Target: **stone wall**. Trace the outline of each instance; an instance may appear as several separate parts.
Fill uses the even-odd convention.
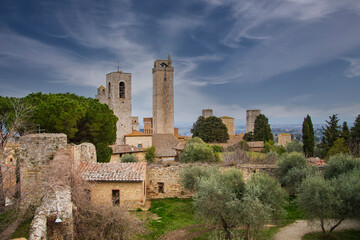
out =
[[[30,134],[20,138],[19,154],[20,166],[20,179],[22,203],[22,207],[25,208],[30,204],[38,205],[43,193],[42,183],[47,180],[44,179],[41,173],[42,169],[46,167],[53,158],[57,150],[67,147],[67,138],[65,134]]]
[[[120,206],[124,206],[128,209],[136,209],[144,206],[146,200],[145,195],[146,189],[143,182],[89,182],[90,189],[90,196],[91,202],[95,204],[108,205],[112,205],[112,190],[119,190],[120,194]]]
[[[173,198],[175,197],[182,198],[187,198],[191,196],[189,192],[184,189],[183,188],[179,181],[180,179],[180,173],[184,167],[188,166],[187,164],[183,164],[178,166],[148,166],[147,173],[147,198],[150,199]],[[161,189],[162,184],[163,193]]]
[[[31,224],[29,236],[29,240],[37,240],[56,239],[60,239],[69,240],[73,239],[73,212],[71,198],[71,193],[69,188],[59,188],[54,192],[50,193],[45,196],[42,201],[41,206],[37,208],[34,218]],[[60,218],[62,222],[60,223],[55,223],[56,218]]]
[[[71,151],[73,158],[73,159],[75,166],[78,166],[83,163],[96,162],[97,162],[96,150],[95,145],[94,145],[91,143],[83,143],[79,145],[69,145],[68,147],[69,151]]]

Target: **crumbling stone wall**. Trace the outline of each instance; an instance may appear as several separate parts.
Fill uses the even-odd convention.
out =
[[[73,158],[73,159],[75,166],[79,166],[81,164],[85,163],[96,162],[97,161],[96,150],[95,146],[91,143],[83,143],[79,145],[69,145],[69,150],[71,151]]]
[[[45,168],[54,157],[55,153],[60,149],[67,147],[67,136],[64,134],[30,134],[20,138],[19,154],[20,166],[20,179],[22,204],[22,208],[25,208],[31,204],[36,205],[40,204],[40,200],[44,193],[42,185],[43,181],[46,181],[41,174],[42,169]]]
[[[60,239],[69,240],[73,239],[73,212],[71,198],[71,192],[69,188],[60,188],[53,192],[47,194],[43,199],[40,207],[37,208],[34,218],[31,224],[29,236],[29,240],[37,240],[56,239]],[[55,219],[59,218],[63,221],[60,223],[55,223]]]

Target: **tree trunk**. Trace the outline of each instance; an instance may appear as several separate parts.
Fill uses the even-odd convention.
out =
[[[0,213],[2,213],[5,209],[5,195],[3,187],[3,179],[2,168],[1,164],[2,166],[2,160],[0,163]]]
[[[231,233],[228,228],[228,225],[224,218],[221,216],[222,225],[225,231],[226,235],[225,234],[225,239],[231,239]]]
[[[246,235],[245,240],[250,240],[250,224],[247,224],[246,227]]]
[[[331,226],[330,233],[335,229],[335,228],[339,226],[344,219],[340,219],[340,221],[332,227]]]
[[[321,220],[320,218],[322,232],[323,232],[325,235],[326,231],[324,227],[324,221],[322,217]]]

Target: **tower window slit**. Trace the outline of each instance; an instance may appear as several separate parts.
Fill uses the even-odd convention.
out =
[[[125,98],[125,83],[124,82],[120,82],[119,85],[119,98]]]

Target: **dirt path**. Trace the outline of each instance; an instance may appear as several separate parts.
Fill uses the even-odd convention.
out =
[[[18,220],[17,220],[13,222],[4,229],[0,234],[0,239],[5,240],[7,240],[11,238],[11,236],[15,231],[18,225]]]
[[[285,227],[280,229],[280,231],[275,235],[273,239],[276,240],[301,240],[301,237],[305,235],[306,233],[313,232],[321,231],[321,229],[320,225],[312,224],[314,225],[308,225],[307,221],[301,220],[296,221],[296,222]],[[347,229],[360,229],[360,222],[359,222],[352,220],[346,220],[333,231],[337,231]],[[326,227],[327,231],[330,227]]]

